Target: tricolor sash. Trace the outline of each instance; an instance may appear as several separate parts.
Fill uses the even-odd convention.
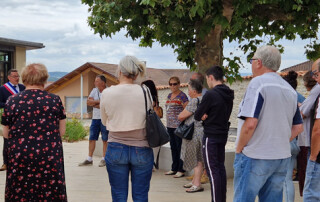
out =
[[[18,93],[17,89],[12,86],[10,82],[8,82],[4,84],[4,87],[13,95],[17,93]]]

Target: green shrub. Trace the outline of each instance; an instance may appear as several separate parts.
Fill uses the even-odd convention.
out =
[[[78,141],[83,139],[87,136],[88,132],[83,125],[78,119],[72,118],[71,120],[67,120],[66,125],[66,132],[64,136],[63,135],[63,140],[68,141],[66,142],[71,142]]]

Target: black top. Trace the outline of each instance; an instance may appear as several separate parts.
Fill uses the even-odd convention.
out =
[[[311,147],[312,135],[312,131],[316,117],[316,113],[318,106],[319,108],[318,103],[320,102],[318,102],[320,95],[319,95],[315,101],[314,105],[311,111],[311,115],[310,130],[310,145]],[[320,163],[320,152],[317,156],[316,162],[319,163]]]
[[[200,121],[203,115],[207,113],[208,117],[203,123],[204,131],[204,136],[216,139],[218,141],[226,141],[227,139],[230,124],[229,120],[233,107],[234,91],[227,86],[223,84],[216,86],[207,92],[204,96],[201,102],[194,115],[195,120]]]
[[[5,106],[5,104],[9,96],[10,97],[12,94],[3,86],[1,86],[0,89],[0,108],[4,108]],[[18,84],[19,88],[19,90],[20,92],[24,90],[25,88],[25,86],[21,84]]]

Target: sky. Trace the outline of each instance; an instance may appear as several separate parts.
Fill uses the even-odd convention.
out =
[[[154,43],[152,48],[139,47],[138,42],[124,36],[125,32],[121,31],[111,38],[101,37],[93,32],[86,22],[89,15],[87,5],[81,4],[81,0],[1,0],[0,25],[0,37],[43,43],[46,48],[27,51],[27,64],[36,62],[45,64],[50,72],[55,71],[69,72],[77,68],[87,62],[97,62],[117,64],[124,55],[134,55],[139,59],[147,62],[147,67],[158,68],[187,68],[184,63],[177,62],[176,55],[171,47],[161,47],[158,43]],[[304,51],[304,46],[311,41],[295,40],[297,41],[280,41],[285,48],[285,52],[282,56],[282,60],[281,69],[307,61]],[[224,55],[229,56],[230,52],[242,58],[245,68],[239,70],[244,73],[251,73],[251,66],[246,61],[246,56],[236,50],[237,44],[224,41]]]

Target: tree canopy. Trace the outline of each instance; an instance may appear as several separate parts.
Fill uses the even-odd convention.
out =
[[[212,65],[222,65],[223,61],[227,61],[226,71],[228,80],[232,82],[235,78],[239,78],[239,69],[242,64],[239,56],[223,57],[223,40],[239,43],[238,49],[250,59],[258,46],[265,44],[276,45],[282,52],[284,48],[278,42],[282,39],[295,40],[298,36],[302,39],[310,39],[310,43],[305,47],[308,60],[320,57],[320,44],[316,41],[319,28],[320,1],[316,0],[195,0],[84,0],[81,1],[89,6],[88,24],[97,35],[109,37],[123,29],[127,30],[125,36],[140,41],[140,46],[152,47],[153,42],[157,41],[163,46],[167,45],[173,48],[179,62],[184,62],[190,68],[203,72]]]

